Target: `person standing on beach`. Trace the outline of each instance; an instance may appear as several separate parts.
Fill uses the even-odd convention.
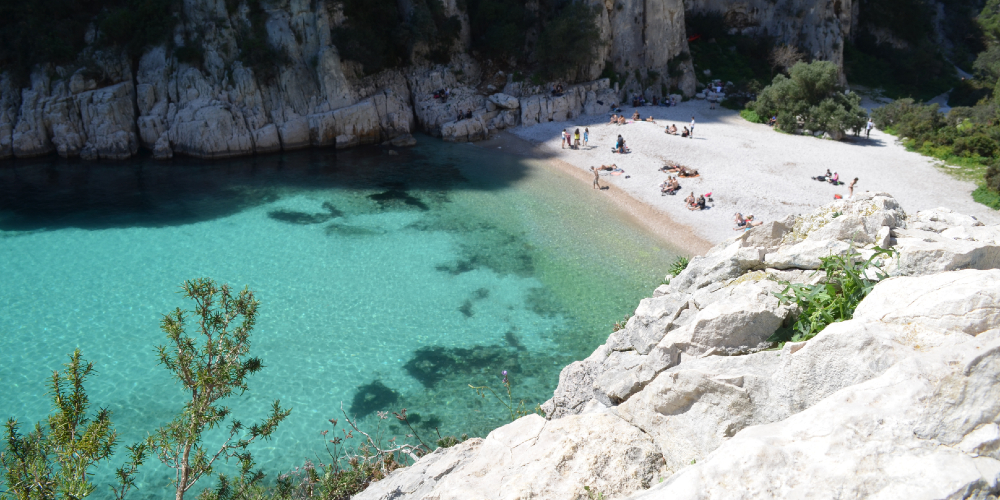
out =
[[[591,165],[590,169],[594,175],[593,185],[593,189],[601,189],[599,182],[599,171],[592,166]]]
[[[573,139],[574,137],[573,149],[579,149],[580,145],[581,138],[580,134],[580,130],[577,128],[574,133]]]
[[[855,177],[848,186],[849,194],[848,198],[851,199],[853,196],[853,192],[855,184],[859,181],[857,177]]]
[[[870,117],[869,119],[866,126],[866,139],[870,137],[870,133],[874,125],[873,121]]]
[[[583,136],[583,144],[586,148],[587,147],[589,139],[589,128],[585,128]]]
[[[692,116],[689,132],[689,138],[693,138],[693,134],[695,126],[695,118],[696,117]]]
[[[568,135],[566,130],[565,128],[562,132],[562,149],[565,149],[565,147],[568,141]]]

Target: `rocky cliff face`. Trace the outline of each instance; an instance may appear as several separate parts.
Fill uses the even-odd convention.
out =
[[[140,147],[151,150],[157,159],[179,154],[205,158],[219,158],[316,146],[348,147],[382,142],[421,130],[453,140],[476,140],[505,127],[571,118],[580,114],[602,112],[619,99],[606,80],[573,87],[564,96],[552,96],[548,85],[534,87],[513,81],[511,75],[486,75],[465,51],[470,37],[468,23],[456,0],[443,2],[447,15],[458,15],[463,26],[452,63],[443,67],[424,64],[362,77],[356,63],[342,62],[330,32],[345,20],[334,0],[275,0],[261,4],[266,10],[266,31],[269,43],[290,57],[272,76],[259,74],[239,61],[241,35],[252,25],[246,2],[230,13],[224,0],[188,0],[174,34],[173,46],[201,48],[201,62],[189,64],[178,59],[174,50],[156,46],[135,62],[89,49],[90,67],[40,67],[32,76],[29,88],[16,89],[8,76],[0,74],[0,159],[57,153],[65,157],[120,159],[136,154]],[[578,80],[597,80],[607,61],[629,77],[629,89],[659,93],[664,77],[668,60],[687,50],[682,0],[598,0],[603,41],[593,65],[579,70]],[[687,94],[695,89],[689,62],[675,83]],[[431,96],[437,89],[451,89],[450,98],[444,102]],[[505,89],[485,88],[486,80],[507,82]],[[473,118],[457,116],[472,110]],[[404,11],[410,2],[399,2]],[[490,97],[503,89],[503,96]]]
[[[549,418],[530,416],[449,449],[441,449],[380,481],[355,498],[443,499],[460,498],[589,498],[584,486],[611,498],[774,498],[778,497],[923,498],[996,498],[1000,481],[1000,229],[944,209],[906,214],[889,195],[865,193],[850,201],[839,201],[812,213],[757,227],[691,261],[687,269],[640,304],[631,320],[588,358],[564,368],[553,398],[542,406]],[[884,263],[892,277],[878,284],[849,320],[831,325],[807,342],[785,344],[781,350],[767,350],[767,338],[796,312],[773,297],[788,282],[814,282],[820,258],[852,247],[869,256],[875,245],[897,249],[898,257]]]
[[[763,35],[773,37],[779,42],[795,46],[807,53],[813,59],[834,61],[839,67],[843,67],[843,41],[851,38],[851,29],[855,24],[858,0],[787,0],[783,1],[767,0],[688,0],[686,4],[687,12],[692,15],[705,14],[721,14],[731,31],[749,35]]]

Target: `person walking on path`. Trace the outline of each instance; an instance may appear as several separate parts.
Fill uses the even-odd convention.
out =
[[[586,148],[588,146],[589,136],[589,128],[585,128],[583,136],[583,144]]]
[[[565,147],[568,142],[569,137],[567,131],[564,129],[562,132],[562,149],[565,149]]]
[[[695,126],[695,118],[693,115],[691,120],[688,138],[693,138],[693,134]]]
[[[871,118],[869,118],[869,119],[866,126],[866,139],[871,137],[870,136],[871,129],[874,128],[874,124]]]
[[[594,175],[593,185],[593,189],[597,189],[600,190],[601,188],[599,182],[599,171],[592,166],[591,165],[590,169]]]

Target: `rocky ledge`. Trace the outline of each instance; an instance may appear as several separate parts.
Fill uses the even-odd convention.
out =
[[[956,498],[995,499],[1000,487],[1000,265],[1000,226],[986,226],[973,218],[942,209],[906,214],[890,195],[866,193],[825,206],[813,213],[759,226],[692,260],[687,269],[640,303],[633,317],[588,358],[565,367],[553,398],[542,406],[548,418],[530,415],[493,431],[489,436],[438,450],[372,486],[355,499],[584,498],[599,492],[606,498]],[[896,256],[882,263],[891,277],[879,283],[859,305],[851,320],[832,324],[810,340],[773,349],[767,339],[798,312],[774,297],[786,284],[815,282],[821,257],[853,249],[869,257],[876,246],[897,250]]]

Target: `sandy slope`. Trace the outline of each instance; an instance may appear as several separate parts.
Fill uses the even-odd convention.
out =
[[[537,156],[560,160],[584,171],[593,165],[616,163],[630,177],[602,174],[601,181],[617,187],[629,195],[667,214],[674,222],[687,227],[689,239],[717,243],[735,235],[732,221],[734,213],[753,214],[761,221],[779,219],[789,214],[806,212],[834,200],[834,194],[848,196],[847,184],[837,187],[810,179],[829,169],[838,173],[845,183],[859,176],[858,190],[891,192],[908,212],[943,207],[974,216],[987,223],[1000,223],[1000,213],[973,201],[970,194],[975,188],[973,183],[959,181],[940,171],[929,158],[905,150],[894,138],[875,129],[870,139],[850,137],[842,142],[779,133],[764,125],[748,123],[733,111],[724,109],[710,110],[705,101],[690,101],[673,108],[643,107],[640,112],[657,120],[656,124],[642,122],[619,126],[607,124],[607,116],[582,116],[568,122],[555,122],[513,129],[512,133],[535,144]],[[668,175],[658,171],[667,159],[701,171],[701,178],[681,180],[682,191],[677,196],[661,196],[658,186]],[[578,150],[560,149],[560,131],[565,128],[572,132],[576,128],[590,127],[590,147]],[[711,209],[695,213],[686,209],[682,199],[693,191],[696,195],[711,192],[715,202]],[[697,123],[693,140],[664,134],[664,126],[675,122],[679,129],[689,123],[693,114]],[[625,155],[612,154],[611,147],[620,133],[633,152]],[[698,254],[702,245],[681,245]],[[594,191],[595,197],[614,193]],[[630,117],[633,108],[623,108]]]

